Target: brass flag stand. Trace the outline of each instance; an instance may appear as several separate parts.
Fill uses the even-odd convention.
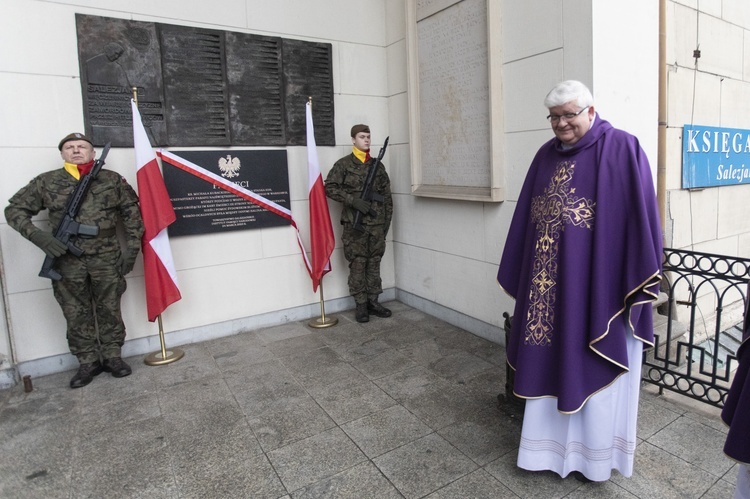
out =
[[[153,366],[169,364],[178,360],[184,356],[184,351],[178,348],[173,348],[169,350],[166,349],[161,315],[157,316],[159,331],[161,350],[147,355],[144,360],[145,364]]]
[[[165,365],[176,361],[180,359],[184,356],[184,352],[180,349],[176,348],[169,350],[166,349],[161,313],[157,317],[161,350],[147,355],[144,360],[145,364],[153,366],[158,365]],[[136,86],[132,87],[133,100],[137,108],[138,105],[138,90]],[[138,146],[134,143],[134,147]],[[141,165],[137,165],[139,168]]]
[[[309,326],[315,328],[325,328],[333,326],[338,323],[338,318],[330,316],[326,317],[325,310],[324,298],[323,289],[323,277],[321,277],[319,284],[320,302],[321,316],[317,318],[311,319],[308,323]]]

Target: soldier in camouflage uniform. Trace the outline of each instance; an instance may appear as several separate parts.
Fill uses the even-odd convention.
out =
[[[333,166],[326,179],[325,186],[327,197],[343,203],[341,222],[343,229],[342,240],[345,257],[349,263],[350,270],[348,283],[350,294],[354,297],[356,305],[356,321],[361,322],[368,322],[370,313],[379,317],[390,317],[392,312],[378,303],[378,297],[382,292],[380,272],[380,264],[386,248],[386,238],[391,222],[393,208],[389,177],[383,164],[379,164],[372,191],[382,197],[382,202],[375,201],[369,202],[360,198],[371,161],[369,154],[371,136],[369,126],[362,124],[352,126],[351,133],[353,148],[352,153],[338,160]],[[353,229],[353,223],[356,211],[362,212],[363,232]]]
[[[80,367],[70,383],[71,389],[87,385],[103,370],[118,378],[131,374],[131,368],[120,358],[126,332],[121,315],[120,299],[126,288],[125,275],[131,271],[139,251],[144,228],[136,193],[123,177],[112,171],[102,169],[91,186],[75,220],[82,224],[94,225],[99,228],[98,236],[90,238],[76,238],[72,242],[84,251],[83,256],[77,257],[68,252],[66,245],[54,238],[53,233],[39,228],[31,222],[32,217],[44,209],[48,209],[50,226],[56,228],[64,215],[66,204],[80,177],[90,172],[95,158],[94,146],[84,134],[75,133],[62,138],[59,147],[64,163],[63,168],[40,174],[13,196],[4,212],[9,225],[44,251],[48,256],[56,258],[54,267],[63,276],[61,280],[52,282],[53,291],[67,321],[67,339],[71,353],[77,357]],[[118,220],[123,224],[127,246],[122,250],[116,231]]]

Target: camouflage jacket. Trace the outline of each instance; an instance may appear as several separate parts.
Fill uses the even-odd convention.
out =
[[[343,209],[341,215],[341,224],[353,223],[355,210],[351,205],[353,198],[361,196],[370,163],[362,163],[354,154],[350,154],[337,161],[329,172],[325,182],[326,195],[333,200],[343,203]],[[373,192],[383,196],[384,200],[382,203],[374,201],[371,205],[376,214],[372,216],[365,214],[362,218],[363,225],[384,225],[387,232],[391,222],[393,207],[389,177],[384,166],[381,161],[378,168],[373,187]]]
[[[91,238],[77,238],[73,243],[89,255],[117,250],[120,246],[116,233],[117,221],[121,221],[124,228],[128,250],[137,252],[140,248],[144,227],[136,193],[123,177],[115,172],[103,169],[92,183],[75,220],[80,223],[99,226],[99,236]],[[9,225],[28,239],[30,235],[40,229],[31,222],[32,217],[47,208],[49,214],[49,222],[53,232],[64,216],[68,199],[76,187],[78,181],[64,169],[60,168],[37,176],[10,198],[9,204],[5,209],[5,215]]]

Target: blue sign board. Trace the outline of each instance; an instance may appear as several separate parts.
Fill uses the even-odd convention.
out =
[[[694,125],[683,125],[683,155],[682,170],[683,174],[682,187],[687,188],[712,187],[729,185],[750,184],[750,130]]]

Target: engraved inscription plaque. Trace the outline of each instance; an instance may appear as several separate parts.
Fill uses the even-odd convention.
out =
[[[408,0],[407,17],[407,30],[409,65],[410,131],[412,162],[412,192],[417,195],[447,198],[498,202],[503,196],[502,156],[503,130],[500,77],[502,60],[498,50],[501,37],[499,29],[498,3],[491,0]]]
[[[167,122],[169,133],[169,143],[216,145],[230,145],[230,137],[227,110],[228,98],[224,75],[224,35],[219,31],[170,25],[159,25],[162,50],[162,65],[166,104],[168,109]]]
[[[168,227],[169,236],[179,236],[291,225],[289,220],[200,178],[164,162],[163,173],[165,184],[177,216],[176,221]],[[231,181],[248,190],[290,210],[290,198],[286,150],[192,150],[175,153],[181,157]]]
[[[98,146],[111,141],[113,146],[132,146],[132,117],[130,101],[133,95],[132,86],[138,87],[139,106],[147,133],[153,145],[166,145],[167,141],[162,85],[160,51],[154,23],[120,20],[114,23],[103,17],[76,15],[76,19],[79,42],[79,58],[86,133]]]
[[[309,96],[313,98],[316,145],[335,145],[333,102],[333,86],[330,44],[314,43],[283,39],[283,53],[284,63],[283,70],[285,90],[286,118],[289,145],[306,145],[306,122],[304,110]]]
[[[226,32],[227,79],[229,91],[229,121],[234,142],[247,144],[286,145],[284,101],[283,96],[281,38]]]

